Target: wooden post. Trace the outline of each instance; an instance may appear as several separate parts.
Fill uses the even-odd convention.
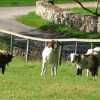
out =
[[[61,65],[62,59],[62,50],[63,46],[61,45],[60,44],[59,50],[59,54],[58,58],[59,56],[58,61],[58,65]]]
[[[47,46],[47,42],[45,42],[45,48]]]
[[[93,43],[91,41],[91,49],[93,49]]]
[[[27,40],[26,52],[26,62],[28,62],[28,58],[29,50],[29,40]]]
[[[10,39],[10,53],[13,54],[13,36],[11,34]]]
[[[77,52],[77,43],[76,41],[75,48],[75,55]]]

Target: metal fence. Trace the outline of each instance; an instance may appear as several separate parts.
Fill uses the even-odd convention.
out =
[[[6,46],[6,45],[4,46],[8,49],[9,47],[9,51],[14,54],[16,55],[20,55],[25,57],[26,61],[26,62],[33,57],[36,59],[37,57],[41,57],[41,52],[43,48],[48,41],[54,40],[60,42],[62,45],[62,56],[65,58],[69,57],[68,56],[71,52],[84,53],[86,52],[88,48],[92,48],[96,46],[100,46],[100,39],[78,39],[74,38],[66,39],[67,38],[63,39],[49,39],[39,38],[28,36],[21,34],[19,34],[15,32],[11,32],[6,30],[0,29],[0,40],[1,44],[5,42],[5,43],[10,46]]]

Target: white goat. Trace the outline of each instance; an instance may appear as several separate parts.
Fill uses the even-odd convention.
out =
[[[92,54],[100,56],[100,47],[96,47],[92,49],[88,49],[86,53],[86,55],[88,55]],[[87,68],[87,76],[89,76],[89,70]],[[100,62],[100,58],[99,56],[99,60]]]
[[[47,46],[43,49],[42,56],[42,63],[41,76],[42,76],[46,73],[47,67],[48,62],[52,63],[51,72],[52,77],[53,76],[56,75],[57,71],[58,64],[59,54],[59,49],[58,44],[54,41],[50,41],[52,42],[49,42]]]

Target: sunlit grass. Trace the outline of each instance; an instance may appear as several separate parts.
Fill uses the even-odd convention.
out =
[[[62,66],[59,66],[57,76],[55,77],[51,77],[50,72],[50,68],[48,68],[48,73],[47,71],[46,77],[41,77],[40,74],[41,62],[37,61],[38,62],[31,62],[25,63],[24,59],[18,58],[18,57],[13,59],[12,63],[10,63],[6,70],[6,72],[4,76],[1,74],[0,75],[0,99],[3,100],[99,100],[100,98],[100,74],[98,78],[99,79],[93,80],[91,76],[87,77],[86,78],[86,74],[84,72],[83,76],[76,76],[75,69],[71,64],[67,62],[62,64]]]
[[[0,6],[32,6],[36,4],[36,1],[39,1],[37,0],[0,0]],[[55,0],[55,3],[60,3],[58,4],[66,3],[73,2],[73,0]],[[86,0],[89,1],[97,1],[95,0]],[[83,1],[87,1],[85,0],[80,0]]]
[[[41,19],[41,17],[36,15],[35,12],[32,12],[27,15],[23,16],[22,16],[15,18],[19,21],[20,21],[25,24],[30,25],[34,27],[37,27],[38,28],[49,23],[50,22],[43,20],[45,19]]]

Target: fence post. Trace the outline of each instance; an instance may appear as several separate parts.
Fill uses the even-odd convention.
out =
[[[13,35],[11,35],[10,38],[10,51],[12,55],[13,53]]]
[[[91,41],[91,49],[93,49],[93,43]]]
[[[75,55],[77,52],[77,43],[76,41],[75,48]]]
[[[61,65],[62,61],[62,51],[63,45],[60,45],[59,49],[59,53],[58,58],[59,56],[58,61],[58,65]]]
[[[45,48],[47,46],[47,42],[45,40]]]
[[[26,62],[28,62],[28,58],[29,52],[29,40],[27,40],[26,52]]]

